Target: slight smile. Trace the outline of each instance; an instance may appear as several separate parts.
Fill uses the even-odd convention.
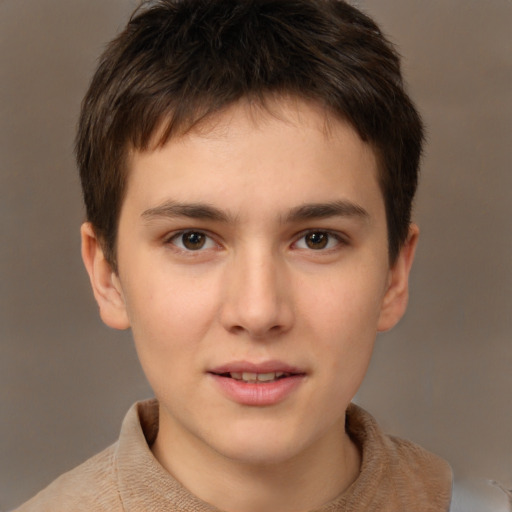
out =
[[[259,406],[266,406],[275,405],[281,402],[291,395],[304,380],[307,374],[304,370],[291,366],[279,361],[269,361],[258,364],[242,361],[238,361],[219,366],[207,372],[213,379],[216,385],[227,398],[242,405]]]

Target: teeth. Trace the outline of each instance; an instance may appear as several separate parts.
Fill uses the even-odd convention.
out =
[[[257,376],[257,380],[263,382],[271,381],[275,379],[276,377],[276,373],[274,372],[272,373],[258,374]]]
[[[249,383],[262,382],[269,382],[281,377],[286,374],[283,372],[279,372],[261,373],[259,374],[251,372],[231,372],[230,374],[231,378],[238,380],[242,380]]]

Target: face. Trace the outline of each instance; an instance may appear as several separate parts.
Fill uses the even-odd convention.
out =
[[[300,102],[284,101],[277,105],[278,115],[252,110],[242,103],[231,108],[210,125],[167,143],[163,148],[131,155],[128,188],[120,216],[117,247],[118,274],[112,274],[88,226],[83,229],[84,256],[104,321],[115,328],[131,327],[142,366],[161,406],[159,439],[177,439],[206,453],[248,463],[276,463],[297,457],[343,429],[345,410],[360,384],[367,369],[377,331],[391,328],[404,312],[407,290],[407,277],[414,243],[410,241],[391,269],[389,265],[384,201],[378,185],[376,156],[347,123],[330,120],[326,129],[325,114],[317,107]]]

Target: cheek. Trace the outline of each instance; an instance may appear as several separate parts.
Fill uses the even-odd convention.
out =
[[[301,306],[304,330],[309,332],[309,337],[315,341],[311,347],[315,354],[315,360],[322,361],[333,386],[333,391],[355,393],[366,372],[371,356],[376,336],[384,285],[379,273],[372,276],[365,272],[353,272],[349,279],[331,279],[329,286],[312,288]]]
[[[308,293],[301,293],[302,301],[300,308],[305,321],[324,332],[323,339],[336,341],[340,337],[347,340],[363,339],[377,332],[377,323],[380,315],[385,279],[378,274],[372,275],[364,271],[360,272],[353,271],[344,278],[343,273],[332,275],[322,281],[322,287],[315,280],[309,284],[302,282],[303,292],[307,289]]]
[[[184,365],[190,365],[197,356],[197,349],[216,314],[216,307],[212,285],[208,285],[200,280],[192,280],[177,276],[150,276],[146,274],[140,282],[127,284],[126,303],[136,347],[142,365],[149,379],[160,374],[168,375],[170,370],[179,372]]]
[[[207,322],[215,312],[216,308],[215,300],[216,288],[214,281],[186,275],[186,273],[177,271],[170,273],[146,273],[139,282],[129,282],[126,300],[128,313],[134,332],[142,328],[148,335],[150,331],[159,338],[164,337],[170,333],[183,334],[183,331],[194,331],[201,328],[202,323]]]

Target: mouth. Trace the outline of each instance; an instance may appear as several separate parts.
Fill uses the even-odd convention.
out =
[[[288,364],[281,361],[274,360],[260,363],[254,363],[246,361],[236,361],[213,368],[208,373],[221,377],[238,381],[244,383],[259,384],[270,383],[287,378],[299,376],[305,376],[306,372],[302,369]]]
[[[212,376],[216,386],[226,397],[240,404],[254,406],[267,406],[277,404],[293,394],[301,385],[307,375],[305,371],[278,361],[270,361],[260,364],[255,364],[247,362],[236,362],[212,369],[207,373]]]
[[[286,372],[279,371],[275,372],[260,373],[252,372],[232,372],[218,373],[212,372],[212,373],[221,377],[234,379],[237,381],[241,381],[247,383],[269,383],[274,382],[278,380],[290,377],[297,374]]]

